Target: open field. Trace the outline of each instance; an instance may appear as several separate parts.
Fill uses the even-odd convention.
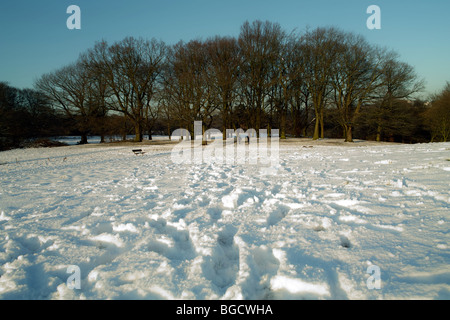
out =
[[[0,299],[382,299],[450,299],[449,209],[450,203],[450,143],[408,145],[359,141],[352,144],[336,140],[289,139],[279,142],[279,163],[269,165],[213,163],[175,164],[170,157],[175,143],[150,142],[142,144],[95,144],[54,148],[18,149],[0,153]],[[67,272],[69,266],[78,266],[80,271],[80,289],[71,288],[66,281],[72,274]],[[130,151],[137,146],[147,152],[138,157]]]

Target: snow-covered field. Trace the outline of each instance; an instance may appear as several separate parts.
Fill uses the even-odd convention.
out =
[[[100,145],[74,146],[46,149],[22,149],[0,153],[0,299],[345,299],[450,299],[449,209],[450,205],[450,143],[406,145],[365,143],[342,144],[291,139],[279,144],[279,163],[271,172],[261,165],[216,163],[176,164],[171,159],[172,145],[142,145],[146,155],[136,157],[131,151],[134,146]],[[78,266],[81,289],[73,288],[69,278],[78,275],[68,266]]]

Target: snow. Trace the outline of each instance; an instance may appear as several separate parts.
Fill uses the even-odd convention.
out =
[[[131,152],[132,146],[95,144],[43,149],[20,149],[0,153],[0,299],[450,299],[449,211],[450,201],[450,143],[405,145],[362,142],[346,144],[330,140],[317,141],[290,139],[279,143],[279,164],[205,163],[177,164],[171,160],[172,144],[143,145],[145,156],[136,156]],[[369,289],[367,283],[370,279],[369,265],[380,267],[381,289]],[[70,288],[67,281],[72,274],[67,272],[69,266],[80,267],[81,289]]]

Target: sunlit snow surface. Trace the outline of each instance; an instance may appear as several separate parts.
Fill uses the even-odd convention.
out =
[[[141,146],[147,153],[143,156],[134,156],[131,146],[92,145],[42,149],[22,149],[0,153],[0,299],[363,299],[450,299],[449,209],[450,205],[450,143],[406,145],[365,143],[361,142],[351,144],[288,140],[279,144],[279,163],[268,170],[261,165],[216,163],[176,164],[171,160],[172,145]],[[68,288],[67,279],[72,275],[66,271],[71,264],[80,267],[81,289]],[[368,283],[373,275],[367,272],[369,266],[379,266],[381,289],[370,289]]]

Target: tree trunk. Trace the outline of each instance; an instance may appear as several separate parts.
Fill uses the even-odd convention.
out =
[[[324,139],[324,113],[323,108],[321,108],[320,115],[320,127],[321,131],[320,135],[321,139]]]
[[[381,132],[382,130],[381,125],[378,125],[377,130],[376,141],[379,142],[381,141]]]
[[[293,133],[295,137],[300,137],[301,135],[302,130],[301,125],[301,121],[300,117],[299,112],[296,108],[292,107],[293,128]]]
[[[171,129],[170,122],[168,119],[167,124],[167,131],[169,139],[170,141],[171,139]]]
[[[134,141],[137,142],[141,142],[143,141],[142,128],[141,123],[138,121],[136,121],[135,124],[135,137]]]
[[[442,142],[447,142],[449,134],[450,134],[450,129],[448,128],[448,124],[445,118],[442,121],[441,126],[441,130]]]
[[[353,126],[350,125],[346,126],[346,135],[345,142],[353,142],[352,135],[352,127]]]
[[[282,110],[281,118],[280,139],[286,139],[286,114],[285,110]]]
[[[256,111],[256,124],[255,129],[257,133],[257,137],[259,138],[259,131],[261,123],[261,107],[259,106]]]
[[[123,117],[122,137],[122,141],[126,141],[127,135],[127,119],[125,115]]]
[[[80,144],[88,144],[87,135],[86,133],[82,133],[81,136]]]
[[[229,122],[228,117],[229,119],[228,112],[228,107],[227,103],[224,102],[223,104],[222,119],[222,126],[223,130],[222,132],[223,136],[223,140],[226,140],[227,138],[226,133],[227,135],[226,130],[230,128],[228,128]]]
[[[315,121],[315,125],[313,137],[313,140],[318,140],[319,138],[319,115],[317,111],[315,113],[316,117]]]

